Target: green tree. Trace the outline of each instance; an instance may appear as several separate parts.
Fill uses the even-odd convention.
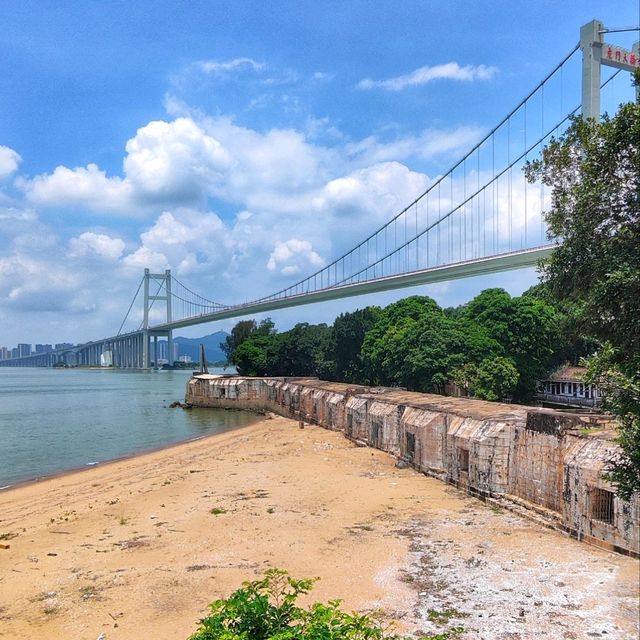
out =
[[[514,397],[518,400],[527,400],[534,393],[537,381],[553,366],[555,354],[559,344],[559,318],[554,307],[542,299],[530,296],[512,297],[504,289],[488,289],[483,291],[471,301],[463,307],[460,316],[461,321],[471,321],[481,326],[489,337],[502,345],[504,356],[511,359],[515,364],[518,374],[518,383],[514,391]]]
[[[414,389],[422,389],[425,385],[417,378],[416,363],[410,361],[412,352],[417,346],[418,337],[416,328],[420,321],[427,319],[435,323],[446,319],[437,303],[430,298],[422,296],[412,296],[391,304],[382,310],[373,326],[366,334],[361,351],[361,358],[365,382],[386,385],[399,385]]]
[[[618,417],[622,456],[611,464],[609,474],[621,495],[628,497],[632,491],[640,489],[640,474],[638,426],[640,407],[637,399],[640,380],[640,104],[622,104],[615,117],[604,117],[601,122],[591,119],[575,118],[563,136],[550,142],[539,160],[529,163],[525,170],[530,180],[540,180],[551,188],[551,206],[545,214],[551,239],[559,240],[559,245],[543,266],[544,281],[558,300],[572,302],[577,310],[576,317],[583,333],[601,343],[601,354],[591,364],[593,376],[607,393],[607,405]]]
[[[333,600],[325,603],[314,603],[307,609],[300,608],[296,602],[299,596],[308,594],[316,580],[310,579],[297,580],[289,576],[285,570],[269,569],[262,579],[246,582],[226,599],[216,600],[210,604],[210,614],[200,621],[200,627],[188,640],[402,640],[400,636],[388,633],[385,627],[376,616],[345,612],[340,609],[340,600]],[[420,640],[455,640],[463,631],[463,627],[456,626],[435,635],[422,636]],[[456,610],[447,610],[447,620],[451,615],[451,611],[462,616]]]
[[[371,330],[366,334],[362,349],[363,370],[374,384],[396,385],[419,391],[443,393],[446,383],[450,381],[454,371],[468,362],[477,364],[485,358],[503,352],[500,344],[489,336],[480,325],[471,320],[463,321],[442,310],[435,301],[427,297],[414,296],[389,305],[383,310]]]
[[[237,348],[235,352],[234,361],[237,370],[240,375],[255,376],[259,376],[274,375],[272,370],[275,357],[276,347],[278,336],[273,334],[255,334],[245,339]]]
[[[477,368],[471,381],[472,393],[474,397],[481,399],[495,401],[502,401],[510,398],[518,383],[519,379],[519,373],[512,359],[499,356],[483,360]]]
[[[557,318],[557,324],[558,342],[551,361],[551,368],[554,369],[568,362],[577,367],[582,359],[595,353],[598,347],[597,341],[587,336],[583,328],[584,324],[581,317],[582,313],[582,306],[574,301],[565,299],[560,301],[550,292],[547,283],[542,282],[526,290],[523,296],[541,300],[554,307]]]
[[[560,300],[571,300],[582,309],[579,316],[584,332],[602,342],[609,341],[615,347],[619,363],[625,368],[640,370],[640,104],[623,104],[614,118],[605,117],[601,123],[576,117],[563,137],[552,141],[543,151],[541,159],[529,163],[526,171],[530,180],[541,180],[551,188],[551,207],[545,214],[551,238],[561,242],[543,266],[543,277],[551,292]]]
[[[482,360],[479,364],[467,362],[451,371],[450,380],[457,385],[464,395],[480,399],[492,401],[506,401],[510,400],[519,380],[519,374],[513,360],[500,356],[493,356]]]
[[[236,358],[236,352],[242,343],[252,336],[260,335],[267,336],[275,334],[275,326],[269,317],[257,324],[255,319],[239,321],[233,328],[230,335],[226,337],[224,342],[220,343],[220,347],[225,354],[228,364],[237,365]]]
[[[272,364],[270,368],[270,375],[297,376],[310,376],[325,377],[328,368],[327,355],[330,350],[330,346],[332,329],[325,324],[313,325],[306,323],[298,323],[291,330],[281,333],[276,341]]]
[[[333,362],[333,377],[338,380],[353,383],[362,383],[365,377],[361,355],[362,344],[368,331],[374,326],[381,313],[381,308],[373,306],[347,313],[340,314],[334,321],[332,338],[330,348],[330,358]]]
[[[605,393],[604,404],[606,409],[617,416],[620,426],[619,443],[623,454],[614,456],[609,462],[609,469],[605,476],[617,489],[618,494],[628,501],[634,493],[640,491],[640,376],[624,375],[616,362],[617,358],[613,348],[608,344],[595,355],[587,360],[587,371],[585,382],[597,384]]]
[[[470,396],[473,392],[474,381],[477,370],[477,366],[470,363],[467,363],[452,370],[451,375],[451,380],[460,390],[464,396]]]

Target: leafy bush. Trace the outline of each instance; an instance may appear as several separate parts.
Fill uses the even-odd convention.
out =
[[[339,600],[313,604],[308,610],[296,606],[298,596],[309,593],[317,579],[293,579],[285,570],[269,569],[262,579],[245,583],[228,598],[214,601],[210,606],[211,614],[202,620],[199,629],[188,640],[401,640],[400,636],[387,634],[385,628],[375,616],[341,612]],[[424,637],[423,640],[447,640],[450,636],[445,632],[434,636]],[[459,637],[460,628],[455,628],[453,637]]]

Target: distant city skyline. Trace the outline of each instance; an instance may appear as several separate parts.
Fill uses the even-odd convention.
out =
[[[162,5],[143,1],[132,4],[67,2],[61,5],[11,0],[0,5],[0,253],[0,321],[4,344],[82,342],[116,334],[146,266],[158,271],[170,268],[178,278],[206,297],[233,305],[285,287],[332,260],[410,202],[504,116],[578,41],[580,25],[598,17],[609,27],[630,27],[640,22],[637,2],[579,3],[497,1],[490,3],[404,1],[393,5],[355,0],[347,4],[330,1],[316,6],[281,0],[267,4],[226,0]],[[270,313],[282,330],[300,321],[330,323],[339,313],[372,304],[383,305],[414,292],[433,296],[443,307],[461,304],[486,287],[502,286],[515,295],[536,283],[535,270],[531,269]],[[613,96],[633,96],[625,73],[606,90]],[[637,33],[608,35],[616,43],[630,48]],[[206,331],[229,330],[239,318],[208,326]],[[566,101],[580,79],[564,77]],[[141,310],[133,310],[131,328],[139,323]],[[203,333],[194,327],[186,335]]]

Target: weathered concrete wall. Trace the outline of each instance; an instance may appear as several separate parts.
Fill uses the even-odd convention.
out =
[[[515,429],[512,445],[512,472],[509,492],[530,502],[556,512],[562,512],[563,494],[563,432],[562,424],[552,416],[534,413],[527,416],[525,428]]]
[[[520,505],[544,517],[548,523],[577,537],[616,550],[638,556],[640,541],[640,501],[637,495],[629,502],[621,501],[601,475],[607,461],[617,450],[610,431],[592,432],[591,427],[607,425],[604,419],[544,409],[414,393],[396,389],[359,387],[310,379],[221,377],[197,374],[187,384],[186,401],[196,406],[230,407],[274,412],[343,432],[354,441],[389,452],[419,470],[449,482],[476,495]]]

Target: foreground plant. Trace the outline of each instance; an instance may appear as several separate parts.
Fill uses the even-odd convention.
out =
[[[293,579],[285,570],[269,569],[262,579],[245,583],[228,598],[214,601],[210,606],[211,614],[202,620],[199,628],[189,640],[402,640],[400,636],[388,633],[381,621],[373,615],[361,615],[340,610],[340,600],[331,600],[327,604],[315,603],[308,609],[299,608],[295,603],[299,596],[309,593],[317,579]],[[446,632],[433,636],[425,636],[422,640],[446,640],[460,636],[461,630],[458,626],[451,635]]]

